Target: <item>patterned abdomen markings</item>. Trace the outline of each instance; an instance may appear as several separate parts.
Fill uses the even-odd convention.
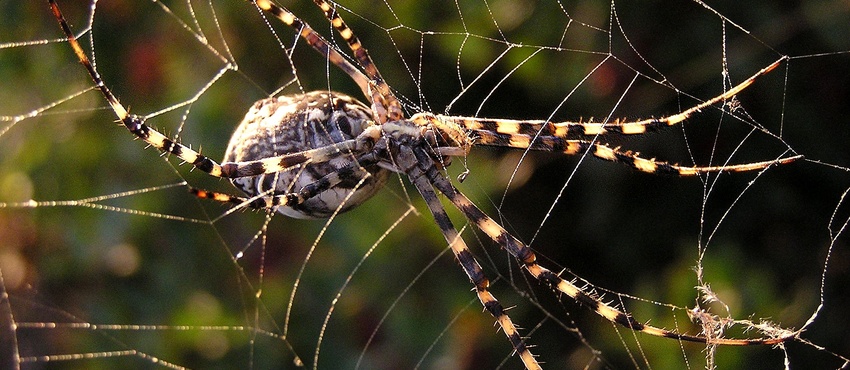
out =
[[[253,105],[232,135],[224,158],[224,162],[241,162],[261,159],[323,147],[354,138],[367,127],[374,124],[371,120],[371,110],[362,103],[347,95],[322,91],[316,91],[304,94],[283,96],[259,100]],[[365,172],[346,178],[336,186],[324,191],[302,203],[278,207],[278,212],[294,218],[325,218],[331,216],[341,203],[345,202],[340,211],[346,211],[364,202],[377,192],[386,181],[389,171],[373,165],[363,167],[372,175],[357,187]],[[312,183],[352,162],[353,155],[341,155],[325,163],[310,163],[273,174],[231,179],[232,183],[250,197],[274,189],[272,195],[296,193],[306,185]]]

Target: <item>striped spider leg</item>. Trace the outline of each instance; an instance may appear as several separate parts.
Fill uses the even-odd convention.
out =
[[[212,176],[228,178],[249,197],[239,197],[193,189],[197,196],[275,211],[294,217],[319,218],[354,207],[371,197],[382,185],[390,172],[404,173],[424,198],[437,224],[464,271],[472,282],[483,306],[496,320],[527,368],[538,369],[540,365],[500,303],[489,290],[489,280],[446,214],[434,190],[439,191],[475,225],[518,260],[533,277],[613,322],[634,330],[653,335],[703,343],[732,345],[777,344],[794,337],[795,333],[779,337],[744,339],[717,338],[682,334],[640,323],[627,313],[603,302],[600,297],[577,286],[538,264],[532,251],[469,201],[439,170],[447,164],[446,156],[465,156],[474,144],[503,146],[577,154],[588,152],[601,159],[628,164],[643,172],[693,175],[710,172],[756,170],[797,160],[799,156],[749,164],[707,167],[685,167],[648,159],[588,140],[571,138],[606,133],[637,134],[681,122],[699,110],[730,98],[779,64],[779,60],[724,94],[674,115],[663,118],[631,122],[594,123],[494,120],[417,113],[408,118],[366,50],[331,5],[322,0],[314,0],[331,24],[347,43],[359,67],[354,66],[306,23],[284,8],[265,0],[253,0],[256,6],[294,28],[307,43],[354,80],[371,103],[369,107],[341,93],[322,91],[264,99],[256,102],[232,136],[224,161],[220,164],[148,127],[142,117],[131,115],[106,86],[75,38],[54,0],[48,0],[52,10],[75,53],[121,122],[130,132],[161,151],[172,154]]]
[[[247,116],[242,130],[248,130],[262,112],[283,107],[278,113],[290,112],[286,109],[295,108],[292,102],[299,101],[311,109],[318,107],[320,113],[324,111],[340,117],[341,105],[354,112],[350,115],[359,119],[351,119],[344,115],[343,120],[351,123],[342,133],[339,128],[342,123],[326,118],[318,120],[323,123],[329,123],[336,136],[329,136],[328,129],[322,129],[324,135],[314,135],[319,142],[299,150],[279,151],[282,155],[256,156],[260,148],[246,149],[246,155],[238,155],[232,152],[239,151],[239,145],[231,143],[228,155],[221,164],[180,143],[169,138],[146,124],[143,117],[131,114],[111,91],[102,79],[74,35],[55,1],[48,0],[53,14],[80,62],[88,72],[96,87],[100,91],[123,126],[138,138],[164,153],[174,155],[211,176],[227,178],[250,194],[252,190],[244,179],[256,179],[258,184],[267,184],[272,177],[282,182],[297,179],[303,182],[306,177],[300,177],[304,167],[316,165],[321,166],[341,157],[341,153],[346,153],[353,158],[367,152],[381,136],[380,127],[370,120],[362,119],[371,116],[371,111],[361,103],[341,95],[332,99],[330,94],[310,93],[298,98],[285,97],[265,99],[257,102]],[[189,189],[200,196],[234,202],[247,202],[249,206],[257,208],[274,208],[296,217],[317,217],[309,214],[301,214],[297,211],[290,211],[289,202],[299,203],[307,200],[297,194],[277,194],[256,198],[232,197],[197,189]],[[356,190],[365,194],[373,194],[380,186],[370,186],[380,184],[386,175],[376,171],[373,181]],[[292,115],[290,122],[297,123],[299,117],[304,118],[303,106],[302,111]],[[319,193],[338,184],[330,184],[315,191]],[[323,99],[324,104],[317,104],[315,99]],[[247,156],[240,161],[227,160]],[[264,193],[269,189],[261,189],[254,193]],[[240,130],[233,135],[238,139]],[[302,136],[307,132],[296,132]],[[317,180],[309,180],[307,184]]]
[[[587,153],[601,159],[626,164],[642,172],[683,176],[691,176],[712,172],[741,172],[759,170],[775,164],[786,164],[804,158],[801,154],[775,160],[734,165],[712,166],[681,166],[651,159],[646,159],[629,151],[623,151],[592,140],[600,135],[640,135],[678,124],[704,109],[731,99],[748,87],[758,78],[768,73],[788,59],[782,57],[732,88],[721,94],[678,113],[664,117],[630,121],[618,120],[611,122],[553,122],[542,120],[521,120],[493,119],[473,117],[437,116],[437,120],[461,127],[472,137],[476,145],[497,146],[545,151],[560,152],[569,155],[578,155]]]
[[[489,291],[489,282],[449,219],[434,192],[435,187],[493,240],[519,260],[534,277],[595,311],[606,319],[629,328],[652,335],[704,343],[730,345],[777,344],[793,338],[795,332],[779,337],[744,339],[714,338],[681,334],[640,323],[628,314],[601,301],[600,297],[585,291],[538,264],[532,251],[469,201],[438,170],[443,155],[466,155],[473,144],[504,146],[578,154],[588,152],[601,159],[623,163],[645,172],[656,173],[667,173],[685,176],[724,171],[734,172],[759,170],[775,164],[786,164],[803,157],[798,155],[776,160],[736,165],[701,167],[680,166],[652,159],[645,159],[631,153],[586,140],[569,138],[576,136],[592,136],[609,133],[624,134],[639,134],[677,124],[703,109],[733,97],[753,83],[759,77],[770,72],[786,59],[781,58],[731,89],[718,96],[671,116],[630,122],[594,123],[494,120],[463,117],[438,116],[420,112],[399,123],[411,122],[423,128],[423,132],[436,131],[435,136],[442,139],[439,143],[448,146],[435,148],[429,142],[418,137],[412,129],[384,129],[385,134],[397,137],[388,143],[398,145],[389,157],[397,165],[396,172],[405,172],[423,197],[456,257],[476,288],[480,301],[495,318],[528,368],[540,368],[538,363],[497,300]],[[366,51],[332,6],[323,0],[315,0],[333,26],[349,45],[357,60],[372,80],[371,85],[381,86],[382,97],[392,102],[397,102]],[[257,0],[256,5],[298,29],[304,35],[305,24],[287,10],[265,0]],[[321,53],[324,47],[313,47]]]

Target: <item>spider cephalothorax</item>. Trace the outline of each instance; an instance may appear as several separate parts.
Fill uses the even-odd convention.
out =
[[[339,92],[316,91],[303,94],[287,95],[259,100],[250,109],[232,135],[223,162],[228,163],[247,162],[323,148],[331,148],[335,145],[360,138],[365,152],[358,157],[348,151],[346,147],[339,147],[340,155],[323,162],[305,162],[279,172],[231,178],[232,183],[250,197],[266,198],[283,195],[286,200],[275,209],[285,215],[297,218],[326,218],[337,212],[344,212],[366,201],[382,187],[390,172],[406,173],[410,168],[399,168],[396,159],[400,146],[421,148],[441,168],[449,165],[452,157],[462,151],[464,156],[470,147],[454,146],[469,142],[457,127],[447,127],[443,131],[431,124],[438,118],[430,114],[417,114],[410,120],[404,119],[377,126],[372,117],[372,111],[358,100]],[[265,202],[260,201],[252,204],[263,206]],[[373,134],[363,134],[368,128]]]

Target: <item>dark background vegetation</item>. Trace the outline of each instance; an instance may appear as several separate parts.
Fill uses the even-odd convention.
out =
[[[463,24],[453,1],[392,2],[392,14],[382,2],[345,3],[343,15],[370,49],[384,75],[411,109],[454,114],[516,118],[647,117],[673,113],[722,92],[724,46],[733,85],[784,55],[793,57],[738,97],[747,114],[809,160],[755,174],[723,175],[717,183],[640,174],[618,165],[551,154],[532,154],[523,161],[514,187],[504,191],[519,158],[514,151],[483,148],[454,163],[450,176],[471,169],[461,189],[540,254],[542,262],[556,270],[565,268],[603,288],[684,308],[694,306],[699,239],[709,245],[703,262],[707,280],[738,318],[769,318],[787,327],[801,327],[818,305],[820,281],[830,237],[850,214],[840,198],[848,187],[850,74],[850,7],[846,1],[709,3],[730,22],[689,1],[616,2],[616,23],[610,25],[611,3],[583,1],[562,4],[574,23],[552,1],[462,1]],[[151,357],[190,368],[291,368],[293,357],[284,342],[240,327],[257,327],[280,336],[293,281],[311,245],[322,236],[301,280],[287,339],[309,367],[321,324],[339,287],[370,246],[412,205],[419,213],[406,217],[378,246],[343,293],[326,332],[319,363],[322,368],[351,368],[385,311],[417,275],[423,273],[381,327],[365,358],[365,368],[411,368],[434,343],[423,368],[494,368],[512,352],[474,298],[468,282],[445,248],[445,243],[412,186],[395,178],[375,199],[339,217],[322,233],[324,222],[273,217],[263,238],[248,245],[265,220],[262,212],[237,212],[210,225],[76,206],[0,207],[0,267],[9,304],[0,309],[0,325],[16,322],[164,325],[169,328],[118,330],[18,328],[14,337],[2,329],[3,356],[15,347],[23,357],[131,351],[106,358],[42,361],[23,364],[22,368],[156,368]],[[99,93],[91,91],[27,120],[0,122],[0,202],[72,200],[178,183],[234,193],[229,185],[157,155],[118,126]],[[254,9],[245,2],[215,1],[216,15],[240,71],[227,73],[195,103],[184,121],[185,107],[161,114],[148,122],[215,158],[221,157],[233,128],[251,103],[282,87],[285,92],[330,88],[358,96],[355,85],[300,41],[289,59]],[[552,368],[642,367],[665,368],[703,367],[704,347],[617,330],[600,318],[534,283],[497,247],[467,227],[464,236],[494,281],[494,290],[537,347],[533,351]],[[98,67],[107,82],[134,113],[149,114],[192,97],[223,65],[153,2],[100,0],[94,28]],[[91,85],[66,43],[0,48],[0,116],[18,115],[60,100]],[[613,144],[682,164],[723,164],[747,134],[748,126],[711,108],[685,125],[643,138],[613,138]],[[837,240],[826,276],[825,307],[804,338],[843,356],[850,355],[847,284],[850,265],[845,236]],[[133,210],[208,220],[223,214],[228,207],[193,198],[180,186],[96,203]],[[0,43],[61,38],[44,1],[0,1]],[[780,368],[784,352],[769,348],[719,348],[717,359],[720,368]],[[692,332],[683,311],[623,298],[639,320]],[[729,162],[773,160],[787,148],[778,139],[757,131]],[[786,347],[792,366],[832,368],[842,366],[836,357],[798,342]],[[224,50],[207,4],[193,2],[200,25],[215,50]],[[489,67],[506,46],[477,36],[502,40],[500,32],[517,45],[562,45],[562,51],[545,50],[523,63],[534,49],[517,47]],[[287,5],[325,35],[331,34],[320,13],[308,2]],[[75,31],[86,23],[88,1],[60,2]],[[195,27],[183,2],[165,2],[190,27]],[[285,45],[292,45],[294,33],[271,19],[271,25]],[[666,79],[685,95],[652,81]],[[423,36],[411,29],[453,33]],[[508,369],[521,366],[515,357],[507,359]],[[714,313],[724,315],[723,306],[710,305]],[[592,360],[590,348],[600,351],[600,360]],[[260,309],[254,295],[262,287]],[[246,247],[242,260],[231,258]],[[636,70],[642,77],[629,86]],[[704,190],[712,187],[703,208]]]

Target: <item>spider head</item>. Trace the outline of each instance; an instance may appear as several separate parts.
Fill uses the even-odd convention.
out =
[[[463,128],[454,122],[442,120],[440,116],[429,113],[419,113],[409,118],[413,123],[420,127],[423,136],[426,140],[431,150],[434,152],[436,161],[446,166],[450,163],[451,157],[457,156],[461,156],[465,157],[469,152],[473,144],[469,130]]]

